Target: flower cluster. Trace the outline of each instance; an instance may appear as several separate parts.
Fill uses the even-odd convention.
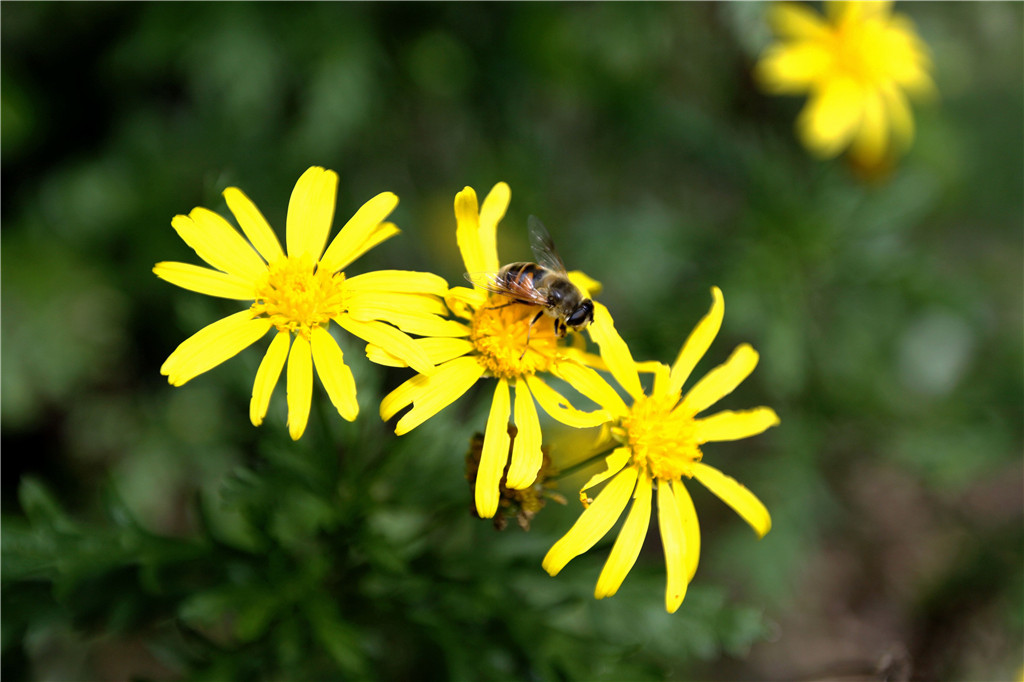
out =
[[[849,146],[851,157],[863,166],[874,167],[906,150],[913,138],[914,124],[907,96],[929,96],[936,90],[930,76],[931,62],[928,51],[908,17],[892,13],[891,2],[825,2],[825,17],[798,3],[780,3],[769,8],[769,19],[779,41],[764,50],[754,74],[764,90],[773,94],[809,94],[809,98],[796,123],[800,139],[812,153],[823,158],[833,157]]]
[[[512,289],[487,285],[488,278],[470,277],[473,287],[451,287],[440,277],[431,273],[389,270],[346,276],[345,269],[364,253],[399,232],[387,219],[399,201],[393,193],[381,193],[362,206],[329,243],[338,179],[334,172],[313,166],[297,180],[287,211],[285,249],[255,205],[236,187],[223,193],[242,233],[217,214],[200,207],[172,219],[172,227],[210,268],[175,262],[157,263],[153,272],[173,284],[208,295],[247,302],[247,307],[203,328],[180,345],[160,368],[172,385],[181,385],[232,357],[273,330],[273,337],[256,373],[250,407],[251,423],[260,426],[286,361],[288,428],[293,440],[303,436],[312,401],[314,369],[339,415],[350,422],[358,416],[355,381],[332,331],[333,325],[366,342],[367,358],[381,365],[411,368],[417,373],[384,397],[378,410],[385,421],[400,415],[394,430],[400,437],[435,416],[481,382],[494,382],[484,434],[471,447],[467,473],[473,487],[475,512],[502,527],[511,515],[526,529],[546,498],[565,500],[551,489],[552,464],[543,445],[540,411],[567,427],[596,429],[605,467],[579,491],[586,510],[544,558],[541,566],[553,576],[607,534],[632,500],[629,512],[598,581],[595,597],[613,595],[638,557],[650,520],[655,496],[668,576],[666,609],[675,612],[697,567],[700,544],[697,515],[683,481],[694,477],[736,511],[762,537],[772,525],[766,508],[748,489],[702,461],[704,444],[754,436],[779,422],[770,407],[700,415],[744,380],[756,366],[758,354],[745,344],[683,394],[682,387],[720,329],[724,311],[723,294],[714,287],[712,310],[699,322],[672,365],[636,362],[604,305],[589,298],[600,286],[581,272],[565,273],[556,255],[505,275],[521,285],[579,293],[586,332],[600,353],[588,352],[585,338],[575,333],[566,340],[564,319],[541,299],[524,300]],[[497,250],[497,229],[512,197],[507,183],[497,183],[480,204],[469,186],[455,196],[456,239],[467,273],[503,273]],[[546,379],[555,376],[599,406],[590,411],[577,408]],[[653,373],[653,388],[645,393],[639,372]],[[592,502],[585,492],[604,484]],[[612,376],[626,398],[601,373]]]

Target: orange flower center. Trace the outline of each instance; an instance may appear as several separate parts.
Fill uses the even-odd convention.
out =
[[[622,420],[622,426],[626,433],[626,443],[632,452],[634,462],[654,478],[661,480],[674,480],[684,476],[692,477],[692,463],[701,460],[702,455],[696,439],[693,416],[674,409],[679,396],[657,397],[644,396],[634,402],[629,415]]]
[[[472,320],[470,338],[478,352],[478,360],[492,375],[502,378],[510,378],[547,371],[554,362],[557,349],[557,339],[552,318],[543,314],[534,322],[540,309],[536,306],[515,302],[504,296],[496,295],[489,298],[487,303],[476,311]]]
[[[313,327],[327,324],[332,317],[338,316],[345,311],[344,273],[329,273],[319,270],[307,254],[300,257],[286,257],[270,265],[267,274],[258,287],[252,309],[257,315],[269,318],[278,330],[299,333],[308,339]]]

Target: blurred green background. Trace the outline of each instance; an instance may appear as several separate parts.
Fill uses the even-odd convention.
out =
[[[749,74],[769,37],[762,4],[63,4],[4,3],[0,8],[2,164],[2,673],[10,679],[837,679],[1011,679],[1024,667],[1022,208],[1024,204],[1024,4],[914,3],[902,5],[933,52],[939,101],[915,108],[918,133],[912,150],[890,173],[867,178],[838,161],[816,162],[796,144],[792,123],[803,101],[759,94]],[[542,555],[579,513],[571,480],[562,488],[570,506],[548,505],[525,534],[513,524],[501,534],[471,514],[463,460],[471,434],[483,429],[490,389],[487,384],[401,440],[375,414],[381,396],[409,375],[366,363],[360,344],[342,341],[357,378],[362,414],[353,425],[331,416],[319,387],[308,432],[298,444],[287,439],[282,385],[263,428],[247,423],[248,392],[266,341],[179,389],[168,386],[158,368],[178,342],[239,306],[161,283],[149,270],[159,260],[199,261],[171,230],[170,218],[199,204],[228,215],[220,192],[237,185],[257,203],[281,237],[290,188],[309,165],[332,167],[340,176],[336,226],[379,191],[397,192],[400,235],[356,262],[353,272],[392,267],[433,271],[461,283],[451,201],[468,184],[482,197],[497,180],[511,184],[512,203],[499,235],[503,260],[527,259],[526,216],[541,216],[569,264],[604,282],[602,297],[637,358],[671,360],[719,285],[727,298],[724,328],[698,371],[719,364],[740,341],[759,349],[762,363],[723,406],[773,405],[783,424],[757,439],[705,447],[705,458],[754,490],[773,513],[774,529],[761,541],[716,498],[692,485],[704,538],[701,566],[679,613],[664,613],[664,565],[656,531],[618,595],[598,603],[591,595],[611,538],[551,579],[539,568]],[[556,461],[573,447],[546,430]]]

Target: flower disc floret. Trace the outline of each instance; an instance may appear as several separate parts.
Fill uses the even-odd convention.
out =
[[[308,339],[313,328],[327,325],[331,319],[341,316],[345,311],[344,273],[329,273],[316,267],[308,255],[285,258],[269,265],[266,277],[260,283],[252,309],[255,315],[267,318],[278,330],[298,333]]]
[[[558,348],[553,326],[545,316],[531,324],[537,314],[537,307],[515,302],[501,295],[491,297],[486,305],[480,307],[472,318],[470,339],[478,353],[478,361],[495,377],[510,379],[515,377],[549,371],[554,361]]]
[[[674,480],[683,476],[692,477],[692,463],[700,460],[702,456],[698,443],[693,416],[674,409],[676,401],[673,397],[643,396],[634,403],[628,416],[621,421],[626,434],[626,443],[630,448],[634,462],[655,479]]]

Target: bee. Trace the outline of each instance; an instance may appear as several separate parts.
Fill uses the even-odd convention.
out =
[[[570,328],[579,332],[594,320],[594,304],[569,279],[563,262],[558,254],[547,230],[537,217],[530,215],[528,222],[531,247],[537,262],[518,262],[505,265],[496,273],[465,273],[466,278],[475,285],[494,293],[502,294],[512,299],[507,305],[519,303],[541,307],[530,323],[530,329],[545,313],[554,319],[554,329],[559,338],[564,337]]]

